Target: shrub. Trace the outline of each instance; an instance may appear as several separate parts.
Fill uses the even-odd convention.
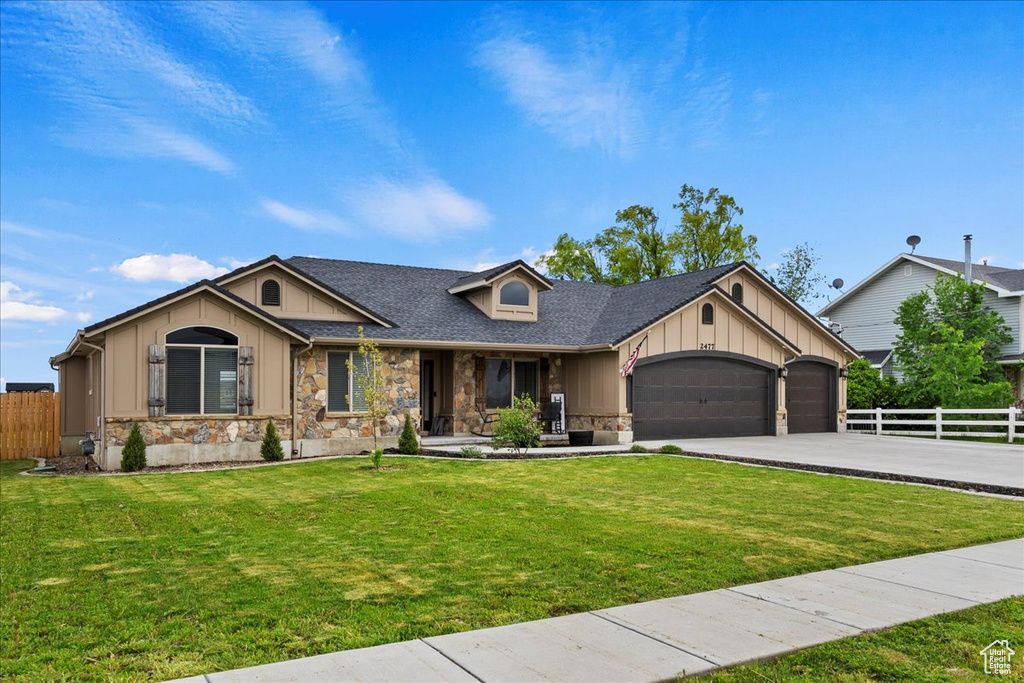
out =
[[[403,428],[398,443],[398,452],[403,454],[414,455],[419,453],[419,444],[412,422],[410,415],[406,414]]]
[[[664,444],[659,450],[660,453],[665,454],[674,454],[676,455],[684,453],[683,449],[678,446],[674,444]]]
[[[278,461],[283,460],[284,455],[282,445],[273,420],[269,420],[265,430],[260,449],[260,454],[263,459],[267,461]]]
[[[526,393],[519,397],[513,397],[513,408],[498,409],[498,418],[495,424],[491,444],[494,449],[509,448],[519,454],[524,453],[529,447],[536,447],[540,445],[541,426],[535,416],[537,406]]]
[[[121,469],[128,472],[138,471],[146,467],[146,446],[138,424],[133,422],[130,433],[122,449]]]
[[[633,443],[629,450],[630,453],[648,453],[647,449],[638,443]]]
[[[468,445],[462,447],[460,452],[462,457],[467,458],[487,458],[486,454],[477,446]]]
[[[371,464],[375,470],[380,470],[383,456],[383,450],[378,448],[371,451],[370,456]]]

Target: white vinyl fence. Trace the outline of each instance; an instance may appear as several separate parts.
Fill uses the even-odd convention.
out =
[[[932,409],[848,409],[847,414],[848,431],[852,433],[865,433],[881,435],[920,436],[932,436],[937,439],[948,438],[979,437],[1005,438],[1011,444],[1018,434],[1024,436],[1021,421],[1021,410],[1014,407],[1003,409],[953,409],[940,407]]]

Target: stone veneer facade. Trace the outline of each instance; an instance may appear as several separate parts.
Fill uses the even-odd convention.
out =
[[[316,346],[299,355],[298,398],[298,424],[297,433],[303,456],[327,453],[356,453],[372,448],[373,441],[372,422],[365,414],[357,413],[328,414],[327,409],[327,353],[353,351],[353,347]],[[379,426],[378,447],[395,447],[407,413],[411,416],[414,426],[418,428],[420,421],[419,389],[420,379],[419,351],[414,349],[382,348],[384,381],[389,412]]]
[[[568,430],[592,430],[596,432],[632,432],[632,414],[626,413],[615,415],[583,414],[574,414],[567,416]]]
[[[127,439],[133,423],[137,423],[147,447],[147,466],[158,466],[190,464],[211,462],[260,460],[259,449],[267,422],[273,419],[282,443],[291,439],[291,415],[255,416],[233,416],[170,416],[158,418],[107,418],[105,433],[106,443],[105,462],[99,463],[103,470],[120,469],[121,450]],[[285,447],[286,457],[290,449]]]

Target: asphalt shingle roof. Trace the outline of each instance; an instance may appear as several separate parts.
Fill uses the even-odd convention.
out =
[[[1012,269],[981,264],[972,264],[972,277],[984,280],[995,286],[1011,291],[1019,291],[1024,290],[1024,269]],[[963,272],[964,262],[960,261],[923,256],[917,256],[917,258],[959,273]]]
[[[534,323],[492,320],[461,296],[449,294],[446,290],[454,283],[469,277],[479,279],[482,273],[302,257],[293,257],[284,262],[396,323],[393,329],[364,323],[367,335],[382,340],[399,339],[533,345],[582,346],[618,343],[673,310],[710,290],[717,279],[741,264],[735,264],[619,287],[602,284],[551,280],[552,290],[539,292],[539,320]],[[309,336],[349,338],[356,336],[359,324],[327,321],[289,321]]]

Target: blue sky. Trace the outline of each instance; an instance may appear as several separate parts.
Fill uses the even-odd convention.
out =
[[[46,358],[60,352],[80,328],[189,283],[274,253],[470,269],[542,254],[563,231],[583,239],[614,223],[614,211],[636,203],[655,207],[667,229],[679,221],[672,205],[682,184],[719,188],[743,206],[746,232],[758,235],[762,269],[770,271],[786,248],[808,241],[821,254],[821,273],[855,283],[903,249],[907,234],[922,235],[922,254],[958,258],[964,232],[975,234],[974,253],[995,265],[1022,267],[1024,249],[1024,3],[947,3],[386,4],[380,3],[4,3],[0,4],[0,279],[2,283],[0,373],[8,381],[52,381]]]

